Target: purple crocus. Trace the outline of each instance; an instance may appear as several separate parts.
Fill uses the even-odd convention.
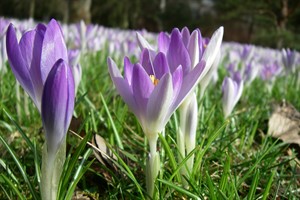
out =
[[[149,195],[153,196],[154,186],[154,182],[159,170],[159,156],[156,150],[156,146],[158,134],[164,130],[166,124],[174,112],[189,95],[207,72],[218,52],[221,44],[223,33],[223,28],[220,28],[213,36],[203,55],[199,53],[202,50],[199,48],[198,31],[194,31],[190,36],[186,28],[180,33],[179,29],[174,29],[170,37],[164,33],[159,34],[159,51],[157,54],[151,46],[141,35],[137,34],[138,40],[142,50],[141,58],[139,63],[132,64],[127,57],[124,60],[124,78],[121,74],[118,68],[112,59],[108,58],[109,71],[116,88],[125,102],[138,119],[143,130],[149,142],[150,148],[150,153],[146,168],[147,190]]]
[[[41,180],[41,193],[42,199],[56,199],[58,186],[65,159],[66,143],[65,137],[73,114],[75,93],[73,76],[68,61],[67,51],[63,36],[59,25],[55,20],[51,20],[47,26],[40,24],[33,30],[24,33],[18,43],[14,26],[10,24],[7,31],[7,54],[11,68],[16,78],[35,103],[41,115],[46,135],[46,140],[43,152]]]
[[[51,69],[59,58],[68,61],[67,51],[61,29],[58,23],[53,18],[46,27],[44,24],[38,24],[35,29],[24,33],[19,42],[17,38],[14,26],[10,24],[7,31],[6,46],[8,59],[12,70],[16,78],[24,89],[32,99],[40,112],[41,112],[41,101],[44,84]]]
[[[149,159],[147,163],[146,171],[147,189],[149,195],[152,196],[154,191],[154,183],[159,171],[159,156],[156,149],[158,134],[163,131],[166,124],[169,120],[172,114],[191,91],[196,84],[205,66],[205,62],[200,62],[188,75],[187,79],[183,80],[183,72],[181,64],[172,72],[167,62],[167,59],[164,53],[160,52],[154,57],[154,68],[149,68],[148,61],[151,59],[142,59],[140,63],[132,64],[126,56],[124,60],[124,76],[123,78],[118,68],[112,59],[108,58],[109,71],[112,79],[119,93],[125,102],[138,119],[144,133],[149,141],[150,149]],[[144,49],[142,55],[149,55],[150,53],[148,49]]]
[[[0,20],[0,74],[6,72],[5,64],[7,60],[7,56],[5,46],[6,48],[6,36],[5,38],[7,28],[8,26],[8,21],[1,17]]]
[[[254,50],[254,46],[252,45],[246,44],[242,46],[242,49],[240,53],[240,57],[242,61],[246,63],[250,61],[252,57]]]
[[[180,65],[182,66],[183,70],[183,76],[189,73],[201,60],[206,62],[204,70],[202,74],[204,76],[206,75],[216,58],[222,41],[223,35],[223,27],[220,27],[213,35],[207,46],[206,47],[207,40],[202,38],[201,33],[199,29],[194,30],[191,34],[186,27],[181,30],[174,28],[169,36],[166,32],[161,32],[158,37],[158,52],[162,52],[166,55],[167,61],[172,72]],[[151,62],[153,62],[153,59],[156,52],[152,46],[139,34],[137,34],[139,45],[141,49],[145,48],[149,49],[150,53]]]
[[[253,60],[252,61],[246,64],[245,67],[245,68],[243,76],[244,82],[245,80],[245,85],[250,85],[250,84],[257,76],[259,72],[260,68],[261,65],[257,62]]]
[[[58,148],[61,142],[65,136],[67,132],[72,116],[74,108],[75,90],[74,82],[72,73],[68,63],[61,59],[59,59],[54,65],[49,74],[46,80],[45,85],[43,90],[42,101],[42,108],[41,112],[43,124],[46,133],[46,137],[47,147],[49,152],[55,152]]]
[[[198,43],[199,39],[198,31],[194,31],[190,37],[187,31],[180,33],[178,29],[173,30],[170,39],[165,33],[161,33],[159,37],[159,45],[160,52],[156,54],[152,47],[142,36],[138,34],[138,40],[141,46],[149,47],[143,49],[141,56],[140,63],[135,64],[131,64],[128,58],[124,58],[124,70],[125,76],[123,78],[118,68],[111,58],[108,59],[109,70],[112,79],[118,91],[131,110],[139,120],[145,134],[149,140],[157,139],[157,134],[163,130],[170,117],[173,113],[202,78],[208,70],[213,61],[216,56],[221,44],[223,33],[223,28],[219,28],[215,33],[205,51],[203,56],[199,56],[200,49]]]
[[[187,79],[183,81],[183,72],[181,64],[172,72],[167,62],[166,57],[163,53],[159,52],[154,59],[154,68],[149,68],[145,60],[141,60],[143,64],[138,63],[132,64],[127,57],[124,60],[124,76],[123,78],[118,68],[112,59],[108,58],[109,71],[116,88],[126,103],[139,120],[145,134],[149,141],[155,140],[156,142],[158,136],[157,134],[163,130],[170,117],[196,84],[205,66],[205,62],[200,62],[188,75]],[[143,55],[149,55],[149,50],[144,48]]]
[[[273,82],[276,76],[279,75],[282,69],[278,63],[279,62],[275,61],[268,60],[263,62],[262,67],[260,73],[260,77],[261,75],[262,80],[266,81]]]
[[[243,88],[243,81],[239,73],[237,72],[234,76],[233,78],[227,77],[225,77],[225,78],[222,85],[222,93],[223,95],[222,100],[224,117],[227,118],[231,113],[235,105],[236,105],[240,98],[242,94]]]
[[[76,94],[81,80],[82,74],[82,69],[80,63],[79,64],[80,58],[80,54],[81,54],[80,50],[76,49],[73,49],[68,51],[68,55],[69,63],[71,67],[74,79],[75,89],[75,94]]]
[[[282,49],[281,53],[282,57],[282,61],[286,70],[289,71],[290,71],[294,72],[295,68],[296,55],[296,51],[293,51],[289,49]]]
[[[42,164],[41,191],[42,199],[57,199],[58,182],[60,179],[66,154],[66,134],[71,121],[74,109],[75,94],[74,83],[72,72],[67,62],[62,59],[59,59],[52,68],[45,82],[42,95],[41,114],[46,137],[46,142],[44,146]]]

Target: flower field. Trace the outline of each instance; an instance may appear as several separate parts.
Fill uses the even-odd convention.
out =
[[[253,45],[222,41],[224,28],[220,27],[211,35],[201,35],[201,29],[175,28],[170,32],[152,33],[145,30],[125,30],[81,23],[66,25],[53,19],[42,24],[34,21],[0,18],[0,199],[190,199],[300,199],[300,113],[296,110],[300,108],[300,53],[291,49],[272,49]],[[281,117],[276,122],[274,113]]]

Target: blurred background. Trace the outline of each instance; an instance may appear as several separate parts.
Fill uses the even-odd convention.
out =
[[[300,50],[300,0],[0,0],[0,16],[22,19],[32,18],[39,21],[47,21],[51,18],[55,18],[65,23],[76,23],[82,19],[87,23],[95,23],[110,27],[116,27],[126,29],[145,29],[152,32],[165,31],[169,31],[175,27],[181,28],[185,26],[189,27],[190,29],[199,28],[204,36],[210,36],[215,29],[222,25],[225,27],[224,41],[234,41],[242,43],[249,43],[276,48],[290,48]]]

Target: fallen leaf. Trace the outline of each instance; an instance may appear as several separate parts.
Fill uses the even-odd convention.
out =
[[[292,105],[284,101],[281,105],[277,105],[274,111],[269,120],[268,127],[269,127],[268,131],[268,135],[270,135],[275,138],[278,138],[282,140],[286,143],[295,143],[299,145],[300,145],[300,114],[298,110]]]

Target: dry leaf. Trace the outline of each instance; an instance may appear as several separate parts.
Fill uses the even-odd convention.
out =
[[[113,164],[112,160],[117,160],[117,158],[108,147],[107,148],[106,141],[100,135],[96,134],[95,133],[92,139],[92,144],[98,149],[94,148],[93,150],[94,154],[98,160],[99,161],[105,166],[111,168],[115,169],[115,167]]]
[[[292,106],[293,105],[286,103],[285,101],[280,105],[276,106],[276,107],[274,111],[269,120],[268,127],[269,125],[268,135],[270,135],[273,137],[278,138],[282,140],[287,143],[295,143],[300,145],[300,114],[297,109]]]

